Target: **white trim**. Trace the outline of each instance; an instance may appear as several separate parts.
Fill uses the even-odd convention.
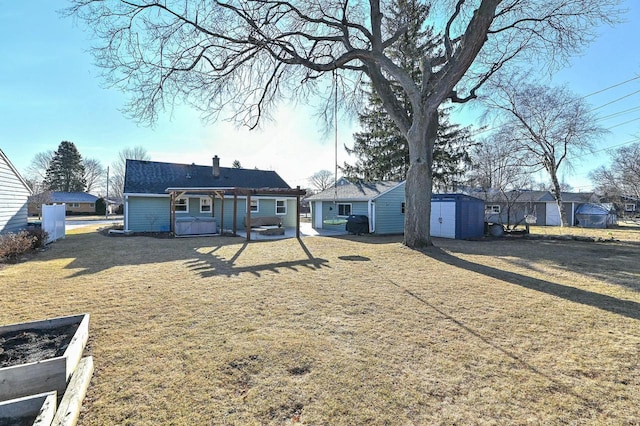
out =
[[[376,210],[375,208],[376,206],[373,200],[369,200],[368,203],[368,211],[370,220],[369,221],[369,233],[374,233],[375,231],[375,214]]]
[[[0,157],[2,157],[7,165],[13,172],[18,180],[22,183],[26,190],[28,191],[29,195],[33,195],[33,191],[26,181],[15,167],[13,164],[3,151],[0,148]]]
[[[287,201],[286,199],[282,198],[275,200],[275,215],[287,215],[288,208]],[[280,201],[284,202],[284,213],[279,213],[278,210],[278,202],[280,202]]]
[[[201,213],[211,213],[212,211],[213,204],[211,198],[209,197],[199,197],[200,202],[199,211]],[[209,206],[209,210],[204,211],[202,208],[203,206],[203,200],[205,201],[209,201],[208,208]]]
[[[174,204],[174,211],[177,213],[189,213],[189,211],[190,197],[182,196],[176,198]],[[184,205],[187,208],[184,210],[177,210],[178,202],[178,201],[183,199],[186,201]],[[183,204],[180,204],[181,207]]]
[[[323,201],[313,201],[312,208],[312,216],[313,224],[315,229],[323,229]]]
[[[160,198],[170,198],[169,194],[156,194],[136,193],[124,193],[123,196],[125,198],[130,196],[137,197]]]
[[[123,205],[124,213],[124,232],[129,232],[129,226],[128,228],[129,222],[129,195],[127,194],[123,194],[123,201],[124,207]]]
[[[247,211],[251,211],[253,213],[259,213],[260,209],[260,200],[261,199],[252,197],[251,199],[251,203],[244,203],[247,204]],[[254,201],[255,201],[256,205],[256,210],[252,210],[251,208]]]
[[[347,217],[352,214],[353,210],[353,208],[352,203],[340,202],[336,202],[335,206],[336,210],[335,215],[337,217]],[[347,215],[344,214],[340,215],[339,212],[340,209],[339,208],[340,205],[349,205],[349,214]]]

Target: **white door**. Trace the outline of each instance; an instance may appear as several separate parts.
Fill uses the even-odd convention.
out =
[[[561,220],[559,210],[557,204],[554,202],[547,202],[546,205],[546,226],[561,226]]]
[[[313,214],[315,227],[317,229],[322,229],[323,227],[323,206],[322,201],[316,201],[313,205],[314,210]]]
[[[434,237],[448,238],[455,239],[455,202],[432,202],[431,219],[430,221],[431,229],[430,235]]]

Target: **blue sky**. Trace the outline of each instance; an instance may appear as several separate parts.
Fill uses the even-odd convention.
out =
[[[91,42],[88,35],[70,19],[59,17],[56,11],[66,3],[51,0],[8,1],[0,11],[0,52],[4,61],[0,70],[0,147],[21,172],[27,168],[35,153],[56,149],[61,140],[69,140],[75,143],[83,157],[98,159],[106,166],[112,163],[121,149],[141,145],[148,151],[153,160],[210,165],[212,155],[221,156],[221,165],[229,167],[236,158],[245,167],[276,170],[290,185],[307,186],[307,178],[320,169],[334,170],[333,137],[314,116],[310,107],[284,105],[275,113],[273,122],[264,123],[260,130],[237,129],[226,121],[208,125],[201,123],[198,112],[183,108],[162,116],[154,129],[140,126],[125,117],[119,110],[125,102],[125,96],[115,89],[104,88],[88,51]],[[571,60],[571,66],[554,76],[554,83],[567,83],[576,94],[584,96],[630,79],[640,76],[640,1],[628,0],[625,5],[630,11],[626,22],[613,28],[603,27],[601,37],[585,51],[585,55]],[[602,149],[637,139],[640,135],[640,109],[601,121],[604,127],[613,127],[609,135],[595,144],[599,152],[575,160],[575,172],[565,172],[564,179],[578,190],[590,190],[588,172],[601,164],[608,164],[608,153]],[[640,78],[631,82],[586,98],[602,117],[640,106],[640,94],[629,95],[640,90]],[[350,144],[357,123],[341,122],[338,144]],[[341,148],[338,154],[340,164],[348,157]],[[625,99],[603,107],[607,103],[626,95]]]

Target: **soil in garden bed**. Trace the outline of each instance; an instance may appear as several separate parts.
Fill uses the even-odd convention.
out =
[[[77,323],[49,329],[27,329],[0,334],[0,368],[8,367],[47,359],[62,356],[70,343],[79,325]]]
[[[33,415],[18,417],[12,417],[4,418],[0,417],[0,426],[33,426],[34,423],[37,417],[37,413]]]

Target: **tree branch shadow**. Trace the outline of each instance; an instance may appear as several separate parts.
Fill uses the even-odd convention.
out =
[[[635,302],[569,286],[527,276],[513,272],[499,269],[465,260],[455,256],[439,248],[434,247],[421,251],[427,256],[449,265],[477,273],[529,289],[541,292],[576,303],[589,306],[637,320],[640,320],[640,303]]]

